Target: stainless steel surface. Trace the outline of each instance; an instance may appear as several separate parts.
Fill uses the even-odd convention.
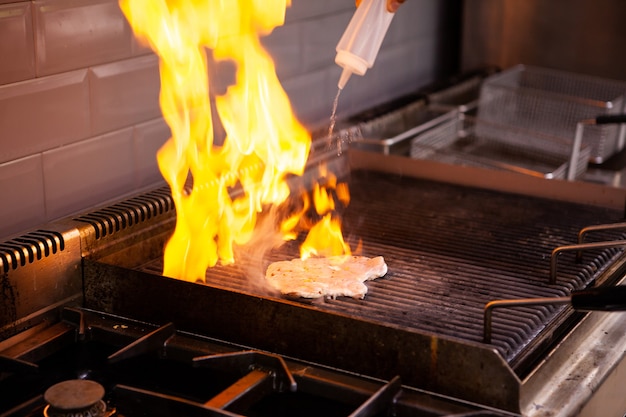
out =
[[[578,180],[616,187],[623,186],[625,162],[617,168],[615,162],[620,156],[626,137],[626,124],[619,125],[617,121],[597,123],[596,120],[612,118],[625,119],[614,114],[580,122],[565,123],[569,130],[573,125],[574,133],[562,137],[537,131],[535,127],[543,128],[544,119],[552,117],[546,124],[562,133],[565,129],[556,120],[571,117],[574,109],[607,109],[611,112],[617,111],[612,102],[575,98],[571,94],[595,96],[606,94],[611,95],[615,87],[626,83],[575,74],[551,71],[544,68],[533,68],[531,72],[542,81],[533,80],[538,84],[538,91],[527,88],[530,96],[537,95],[537,102],[544,104],[524,109],[518,105],[500,108],[497,103],[491,105],[492,109],[507,115],[513,121],[509,124],[494,123],[478,118],[481,95],[485,81],[502,76],[496,68],[488,68],[445,83],[393,103],[375,108],[346,121],[331,142],[350,144],[352,148],[380,153],[405,155],[411,152],[411,141],[415,158],[426,158],[448,163],[510,171],[532,176]],[[416,115],[438,114],[434,119],[426,117],[419,126],[407,125],[406,120],[416,121]],[[548,111],[542,112],[545,102],[556,104]],[[518,113],[524,113],[530,120],[524,124]],[[504,73],[520,73],[521,65]],[[367,132],[377,138],[364,138],[361,129]],[[568,94],[556,94],[559,89]],[[318,137],[328,136],[326,131]]]
[[[524,195],[549,198],[561,201],[568,201],[620,210],[624,210],[626,198],[626,188],[609,186],[602,182],[569,182],[549,180],[532,176],[521,175],[517,173],[502,171],[495,175],[492,170],[476,167],[453,165],[427,160],[416,161],[409,158],[398,157],[393,155],[382,157],[377,154],[355,150],[351,153],[350,164],[353,169],[371,169],[379,171],[456,184],[514,193]]]
[[[527,128],[531,130],[552,135],[568,140],[570,144],[574,141],[577,125],[581,121],[603,115],[619,114],[623,112],[626,99],[626,83],[608,79],[569,72],[552,70],[547,68],[522,65],[517,65],[485,79],[482,85],[479,100],[477,118],[507,126]],[[620,131],[619,125],[590,125],[585,130],[582,141],[591,148],[591,159],[597,163],[603,162],[619,150],[617,147]]]
[[[429,105],[433,105],[442,108],[446,108],[449,110],[457,110],[465,113],[471,111],[476,107],[481,86],[484,79],[491,71],[485,71],[485,73],[480,75],[474,76],[445,88],[440,89],[427,95],[426,99]]]
[[[51,315],[55,315],[55,309],[64,304],[80,301],[82,288],[80,264],[81,260],[81,238],[79,230],[70,223],[61,222],[49,225],[43,230],[32,231],[16,238],[0,243],[0,305],[0,340],[32,326],[37,322],[36,316],[45,311]]]
[[[606,0],[595,2],[584,0],[471,0],[463,3],[462,46],[462,70],[470,70],[486,65],[493,65],[503,69],[522,63],[626,81],[626,58],[620,52],[626,42],[626,28],[623,24],[623,17],[626,13],[626,3],[620,0]]]
[[[624,149],[626,138],[626,124],[620,122],[616,128],[617,138],[613,146],[612,141],[600,141],[596,143],[596,152],[595,163],[603,163],[609,158],[620,152]],[[585,140],[585,136],[592,128],[597,132],[602,130],[598,126],[597,119],[586,119],[578,122],[576,125],[574,136],[574,149],[577,149],[583,142],[589,144],[589,135]],[[601,116],[599,117],[611,118],[612,116]],[[621,115],[617,115],[614,117],[619,117],[621,120]]]
[[[417,159],[428,159],[453,164],[504,170],[522,174],[552,179],[579,178],[586,171],[591,150],[589,146],[585,146],[581,149],[559,138],[527,129],[498,124],[467,116],[458,112],[450,112],[445,121],[428,130],[421,132],[412,139],[410,157]]]
[[[482,82],[489,75],[496,71],[492,67],[461,76],[459,80],[453,78],[443,83],[426,90],[404,98],[399,104],[377,109],[354,116],[346,122],[349,126],[343,129],[347,132],[358,132],[354,136],[351,144],[352,148],[385,154],[408,155],[412,137],[436,126],[447,119],[450,113],[460,113],[468,114],[475,111]]]
[[[529,376],[524,379],[521,397],[521,415],[533,417],[563,417],[570,416],[589,417],[598,415],[621,417],[626,409],[626,399],[621,393],[622,382],[625,375],[626,335],[624,328],[626,313],[622,312],[613,313],[595,312],[586,315],[580,322],[541,362]],[[620,284],[625,284],[623,279]]]
[[[417,134],[437,125],[444,120],[448,111],[448,107],[434,107],[427,105],[426,100],[421,99],[378,117],[359,124],[346,130],[351,131],[357,128],[358,134],[354,136],[351,147],[364,150],[378,152],[386,155],[390,154],[407,155],[409,151],[411,138]]]

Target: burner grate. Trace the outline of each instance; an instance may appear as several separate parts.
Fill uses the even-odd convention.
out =
[[[72,334],[76,337],[61,344],[43,340],[36,334],[17,343],[3,363],[2,371],[10,361],[22,362],[30,346],[41,343],[38,349],[48,351],[48,355],[37,361],[38,372],[34,373],[14,368],[12,374],[1,374],[0,387],[5,395],[0,397],[0,417],[41,416],[55,404],[91,404],[94,400],[103,406],[102,416],[223,416],[240,417],[320,416],[374,417],[381,415],[413,416],[424,415],[434,416],[455,415],[492,415],[472,406],[419,393],[402,386],[400,378],[396,377],[387,382],[359,377],[310,364],[297,362],[266,352],[250,350],[177,331],[171,323],[157,327],[122,318],[74,308],[63,309],[64,325],[49,329],[59,335]],[[96,415],[84,407],[85,412],[71,410],[72,415]],[[70,412],[64,405],[60,410]]]

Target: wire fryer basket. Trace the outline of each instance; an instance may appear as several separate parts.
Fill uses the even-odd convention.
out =
[[[412,158],[434,160],[445,163],[511,171],[534,176],[552,179],[568,179],[571,157],[573,153],[572,144],[561,138],[524,129],[501,125],[457,113],[450,115],[449,120],[414,137],[412,141],[410,154]],[[591,149],[588,145],[582,144],[575,154],[572,179],[581,177],[587,169]]]
[[[553,135],[573,142],[577,123],[586,119],[592,119],[602,115],[620,114],[624,112],[625,106],[626,83],[602,78],[569,73],[556,70],[519,65],[486,78],[482,85],[479,98],[478,113],[479,119],[505,125],[527,128],[537,132]],[[601,125],[586,130],[582,141],[591,148],[591,161],[598,163],[602,162],[619,150],[620,136],[622,130],[619,125]]]

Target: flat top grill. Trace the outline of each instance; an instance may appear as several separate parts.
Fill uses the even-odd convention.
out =
[[[350,175],[351,202],[344,216],[344,231],[353,248],[361,238],[364,256],[384,256],[390,270],[385,278],[368,282],[369,292],[363,300],[341,297],[337,299],[295,300],[301,304],[387,325],[481,344],[483,337],[483,308],[488,301],[500,299],[564,296],[573,290],[588,287],[621,252],[618,248],[585,252],[582,264],[574,261],[575,253],[564,253],[559,257],[557,283],[549,284],[550,256],[555,247],[575,243],[579,229],[593,224],[617,222],[623,214],[615,210],[452,185],[380,173],[357,171]],[[542,306],[501,310],[494,314],[492,343],[511,366],[520,368],[538,354],[543,335],[565,325],[573,313],[567,306]],[[219,266],[206,272],[207,284],[231,290],[266,295],[262,289],[252,289],[247,274],[234,266]],[[289,243],[269,254],[266,263],[298,257],[297,244]],[[158,274],[162,269],[162,260],[156,259],[142,266],[140,270]],[[619,232],[604,232],[598,239],[615,240]]]

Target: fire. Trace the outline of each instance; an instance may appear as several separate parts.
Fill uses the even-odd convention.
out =
[[[326,171],[326,167],[322,164],[320,176],[325,179],[323,185],[319,183],[315,184],[313,190],[313,204],[317,215],[321,216],[321,220],[312,226],[307,236],[300,249],[302,260],[315,255],[319,256],[334,257],[340,255],[351,255],[350,247],[345,242],[341,230],[341,223],[340,219],[336,214],[336,204],[340,203],[347,207],[349,200],[349,192],[346,183],[338,183],[335,175]]]
[[[259,214],[269,206],[283,204],[291,194],[285,178],[287,174],[303,175],[311,144],[311,137],[294,115],[289,100],[276,75],[273,61],[258,39],[284,23],[285,10],[291,3],[286,0],[120,0],[120,6],[139,40],[150,46],[160,58],[161,89],[160,104],[163,115],[171,130],[172,136],[158,152],[157,158],[161,173],[170,186],[177,212],[176,228],[165,249],[163,275],[192,281],[204,280],[206,269],[219,263],[234,263],[234,245],[246,245],[252,237]],[[335,255],[349,254],[350,250],[343,240],[340,221],[332,216],[333,206],[328,189],[346,202],[347,188],[333,180],[324,187],[316,185],[313,199],[317,212],[324,215],[319,223],[314,225],[302,248],[303,258],[312,254]],[[226,138],[220,143],[215,142],[207,54],[211,52],[216,61],[233,61],[237,67],[236,81],[224,95],[215,95],[214,108],[226,133]],[[298,217],[290,216],[278,228],[285,239],[293,239]]]

